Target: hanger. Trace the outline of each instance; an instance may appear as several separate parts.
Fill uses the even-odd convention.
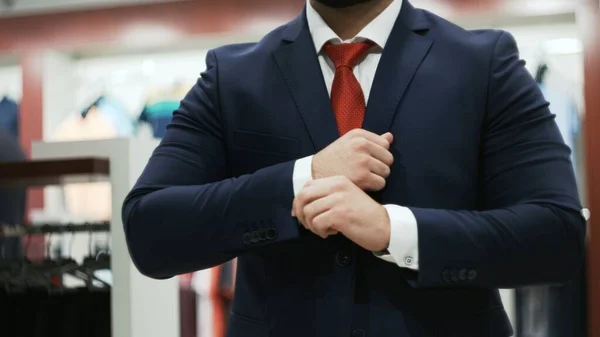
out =
[[[548,70],[548,65],[544,62],[542,62],[538,67],[536,71],[535,78],[536,82],[539,84],[543,84],[545,81]]]
[[[93,275],[95,271],[110,268],[110,252],[106,252],[93,256],[91,249],[92,240],[91,233],[97,230],[97,224],[86,224],[80,225],[71,224],[62,226],[48,225],[32,228],[13,227],[0,226],[0,235],[6,237],[25,237],[26,241],[23,248],[24,252],[22,259],[8,260],[0,260],[0,287],[4,287],[6,293],[24,292],[30,289],[44,290],[51,294],[60,294],[70,291],[80,291],[81,288],[70,289],[63,286],[63,276],[70,275],[83,280],[86,285],[85,290],[105,290],[110,289],[111,285]],[[88,230],[90,234],[90,240],[88,246],[89,252],[83,263],[79,264],[71,258],[72,241],[70,243],[68,258],[59,253],[59,258],[51,259],[52,233],[60,235]],[[31,262],[27,257],[31,235],[49,233],[44,260],[40,262]]]
[[[97,260],[97,257],[93,255],[92,248],[93,237],[92,232],[92,225],[86,223],[82,226],[87,226],[89,230],[88,235],[88,256],[85,257],[81,265],[80,265],[68,273],[84,281],[88,290],[93,290],[106,288],[110,288],[110,285],[104,281],[96,277],[94,273],[98,270],[110,268],[110,257],[107,259]],[[97,284],[101,284],[102,288],[98,288]]]

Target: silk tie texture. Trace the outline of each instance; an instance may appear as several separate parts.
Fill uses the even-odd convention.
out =
[[[362,127],[365,114],[366,106],[365,97],[359,82],[353,73],[353,69],[356,65],[366,54],[373,45],[369,40],[364,42],[356,43],[335,44],[327,43],[324,47],[325,51],[335,67],[335,73],[331,91],[331,101],[336,120],[339,133],[341,136],[354,129]]]

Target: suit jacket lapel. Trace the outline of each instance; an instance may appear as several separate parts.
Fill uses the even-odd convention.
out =
[[[397,107],[419,67],[426,56],[433,42],[425,37],[415,33],[428,30],[428,23],[421,11],[415,8],[406,0],[382,54],[375,76],[367,107],[363,128],[377,134],[381,134],[389,131],[395,115]]]
[[[339,135],[327,90],[314,45],[306,20],[305,11],[285,27],[283,34],[283,44],[273,54],[284,79],[287,84],[312,140],[316,151],[319,151],[337,139]]]

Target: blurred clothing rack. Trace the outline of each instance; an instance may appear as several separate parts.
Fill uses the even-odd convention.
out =
[[[62,216],[55,221],[62,227],[53,227],[55,220],[44,221],[40,227],[23,222],[12,222],[17,228],[30,227],[34,234],[22,238],[39,239],[43,235],[36,235],[36,230],[44,231],[43,227],[57,234],[43,233],[52,244],[48,254],[46,243],[41,262],[48,259],[64,262],[61,257],[67,256],[77,261],[78,267],[73,266],[77,271],[95,269],[100,261],[106,265],[107,254],[95,254],[96,243],[108,243],[110,259],[108,267],[93,273],[94,277],[110,282],[110,294],[95,289],[98,282],[93,281],[94,291],[88,292],[90,296],[104,296],[102,307],[111,310],[99,309],[95,311],[100,315],[110,316],[111,323],[105,323],[102,327],[111,331],[113,337],[153,337],[178,336],[180,331],[178,310],[179,298],[178,294],[179,286],[177,278],[156,282],[139,273],[129,256],[120,211],[125,197],[143,170],[151,154],[159,144],[158,140],[128,138],[76,141],[33,142],[30,153],[32,160],[21,165],[0,166],[0,186],[34,186],[61,185],[65,189],[70,183],[110,182],[111,217],[101,221],[110,221],[110,232],[88,235],[90,229],[99,228],[76,224],[78,220],[71,220],[69,224],[61,223]],[[61,229],[78,230],[81,234],[71,236],[68,232],[61,234]],[[148,298],[160,298],[160,305],[148,305]],[[95,336],[94,330],[89,332],[80,332],[77,336]],[[84,305],[79,304],[72,307],[78,315]],[[81,283],[70,275],[63,280]],[[74,272],[76,278],[83,278],[89,281],[82,273]],[[75,240],[76,236],[88,236],[86,240]],[[111,275],[110,279],[103,277],[109,268]],[[68,303],[67,298],[59,302],[58,306]],[[24,301],[20,298],[15,298],[16,304]],[[80,253],[87,255],[80,261]],[[56,241],[53,235],[62,236]],[[75,219],[89,219],[76,216]],[[33,268],[39,265],[34,263]]]
[[[88,233],[106,232],[110,231],[110,222],[98,222],[99,223],[65,224],[55,224],[33,225],[28,226],[16,225],[0,225],[0,237],[20,237],[34,235],[52,234],[73,233],[83,232]]]

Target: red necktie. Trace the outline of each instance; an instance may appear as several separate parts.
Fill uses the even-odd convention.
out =
[[[340,137],[352,129],[361,128],[363,123],[366,105],[364,94],[360,85],[353,72],[353,69],[356,64],[367,52],[374,44],[369,41],[357,43],[335,44],[327,43],[324,47],[325,51],[334,64],[336,69],[331,92],[331,98],[332,106],[336,119]]]

